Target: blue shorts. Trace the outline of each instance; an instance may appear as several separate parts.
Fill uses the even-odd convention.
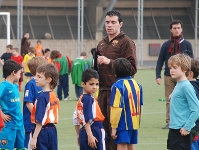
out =
[[[23,128],[19,130],[8,128],[4,127],[0,133],[0,148],[4,149],[8,149],[10,150],[15,148],[22,149],[24,148],[24,130]]]
[[[94,150],[104,150],[106,149],[105,144],[105,131],[103,126],[101,122],[94,122],[91,126],[91,130],[93,135],[98,141],[97,143],[96,141],[97,148]],[[81,128],[79,132],[79,136],[80,150],[93,150],[88,144],[88,138],[85,128],[83,128],[85,127]]]
[[[24,145],[25,148],[28,148],[29,143],[31,135],[32,135],[31,132],[25,132],[25,136]]]
[[[37,142],[36,147],[38,147],[34,150],[58,150],[58,145],[57,132],[56,128],[54,124],[48,124],[44,126],[43,126],[37,138]],[[33,132],[34,134],[34,130],[33,128]]]
[[[117,131],[117,137],[114,142],[116,144],[120,144],[124,143],[129,144],[137,144],[138,142],[138,130],[125,130],[123,131]]]

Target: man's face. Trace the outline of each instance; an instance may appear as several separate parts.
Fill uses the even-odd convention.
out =
[[[118,17],[119,16],[113,16],[109,17],[111,16],[106,16],[105,23],[105,27],[108,35],[113,36],[115,36],[119,34],[120,32],[120,28],[121,28],[123,23],[121,21],[119,24]]]
[[[29,33],[27,33],[23,36],[28,39],[29,37]]]
[[[182,28],[180,23],[176,24],[174,24],[172,25],[172,29],[170,29],[171,32],[174,37],[179,36],[182,32]]]

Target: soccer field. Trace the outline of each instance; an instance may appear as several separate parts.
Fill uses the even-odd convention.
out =
[[[157,85],[155,81],[155,70],[138,70],[138,72],[135,76],[136,81],[141,84],[143,88],[144,98],[144,104],[142,108],[141,126],[139,130],[139,140],[136,146],[136,150],[166,150],[166,143],[168,130],[164,130],[160,129],[165,125],[165,101],[159,101],[158,98],[164,98],[164,85]],[[72,119],[72,115],[74,111],[76,102],[75,97],[74,86],[71,82],[71,76],[70,78],[70,92],[69,90],[70,97],[74,100],[68,101],[60,101],[61,105],[59,123],[57,124],[58,136],[59,150],[77,150],[79,149],[77,145],[76,138],[76,134],[73,126]],[[21,101],[23,101],[23,91],[21,94]],[[1,81],[3,80],[1,77]]]
[[[142,85],[143,86],[144,100],[144,104],[142,110],[141,128],[139,130],[139,140],[137,145],[136,146],[136,150],[166,150],[166,143],[168,130],[165,130],[161,129],[165,124],[165,102],[157,100],[160,98],[164,98],[164,85],[157,85],[155,81],[155,70],[138,70],[138,72],[135,76],[136,81]],[[59,145],[59,150],[78,150],[78,148],[76,140],[76,134],[73,125],[72,120],[72,116],[75,106],[76,103],[74,91],[74,86],[72,85],[70,80],[70,97],[74,100],[70,101],[61,101],[61,109],[59,122],[57,126],[58,131]]]

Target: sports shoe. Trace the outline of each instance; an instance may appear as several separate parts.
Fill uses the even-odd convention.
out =
[[[167,124],[163,127],[161,128],[163,129],[169,129],[169,124]]]
[[[69,97],[64,98],[65,101],[71,100],[72,99],[68,96]]]

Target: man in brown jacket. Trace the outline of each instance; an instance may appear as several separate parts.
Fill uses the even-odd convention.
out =
[[[105,128],[107,134],[106,149],[109,150],[115,150],[117,149],[112,138],[111,137],[110,114],[110,99],[111,87],[113,83],[117,81],[115,74],[113,74],[112,69],[112,65],[116,58],[122,57],[125,58],[129,60],[132,66],[133,73],[134,75],[137,71],[136,62],[136,48],[134,42],[120,30],[123,24],[120,13],[112,10],[113,11],[109,11],[106,15],[105,22],[106,33],[107,31],[107,36],[98,43],[97,50],[98,54],[99,54],[97,58],[99,77],[99,89],[98,102],[102,112],[105,117],[103,124]]]
[[[24,36],[21,41],[21,56],[23,56],[23,57],[28,53],[28,49],[29,49],[31,43],[29,39],[29,34],[27,31],[24,35]]]

